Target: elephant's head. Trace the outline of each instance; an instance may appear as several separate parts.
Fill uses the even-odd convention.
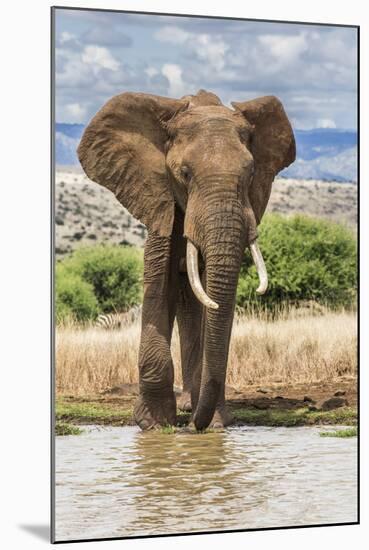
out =
[[[123,205],[151,231],[164,237],[171,234],[174,220],[175,204],[185,213],[184,234],[187,240],[187,270],[194,293],[207,309],[206,316],[203,371],[199,401],[195,416],[195,425],[200,428],[209,424],[225,374],[237,283],[244,248],[249,245],[260,277],[259,293],[266,292],[267,276],[261,253],[257,245],[257,227],[266,208],[275,174],[295,160],[295,144],[292,129],[281,103],[276,97],[270,96],[232,104],[233,109],[224,106],[214,94],[200,90],[196,96],[186,96],[178,100],[138,93],[124,93],[109,100],[92,120],[86,129],[78,149],[79,160],[89,178],[109,188]],[[200,252],[205,265],[206,279],[204,290],[198,272],[198,256]]]

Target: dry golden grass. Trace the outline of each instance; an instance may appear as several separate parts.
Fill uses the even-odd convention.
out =
[[[336,379],[344,375],[356,376],[357,346],[356,314],[347,312],[335,313],[328,312],[320,316],[308,316],[300,318],[283,316],[279,319],[270,321],[255,317],[242,317],[234,324],[228,366],[227,383],[236,388],[242,389],[249,385],[260,384],[266,385],[277,381],[285,384],[306,383]],[[58,394],[67,394],[79,396],[95,394],[123,383],[133,383],[138,381],[137,357],[140,329],[139,323],[117,331],[106,331],[90,327],[58,327],[56,342],[56,388]],[[178,333],[175,329],[172,345],[172,352],[175,365],[175,384],[181,386]]]
[[[356,376],[357,360],[357,328],[356,313],[327,313],[323,316],[282,319],[274,321],[267,321],[252,319],[242,321],[234,326],[230,354],[230,361],[227,376],[228,383],[237,387],[253,384],[267,384],[274,381],[281,381],[285,384],[294,383],[308,383],[326,380],[333,380],[344,375]]]

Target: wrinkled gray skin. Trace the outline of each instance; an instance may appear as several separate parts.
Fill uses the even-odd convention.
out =
[[[138,93],[125,93],[111,99],[95,116],[86,129],[78,149],[79,159],[88,177],[111,190],[123,205],[149,228],[144,259],[144,294],[139,361],[140,394],[134,409],[135,420],[142,429],[176,423],[176,401],[173,389],[173,366],[170,347],[174,318],[178,320],[184,388],[179,404],[184,409],[192,409],[192,419],[197,429],[228,425],[232,420],[225,404],[224,388],[238,276],[244,249],[257,238],[257,227],[266,208],[275,174],[295,160],[295,143],[291,126],[279,100],[270,96],[240,103],[232,103],[233,109],[225,107],[214,94],[201,90],[194,96],[186,96],[178,100]],[[200,275],[206,296],[217,304],[219,308],[204,307],[195,296],[189,281],[185,247],[188,241],[196,247],[200,257]]]

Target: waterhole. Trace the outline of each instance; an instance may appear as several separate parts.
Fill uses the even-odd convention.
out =
[[[357,518],[357,438],[323,438],[319,436],[320,427],[279,428],[255,427],[230,428],[223,432],[202,434],[181,432],[170,434],[143,432],[134,427],[107,427],[87,426],[83,435],[56,437],[56,516],[55,533],[57,541],[96,538],[242,529],[355,522]]]

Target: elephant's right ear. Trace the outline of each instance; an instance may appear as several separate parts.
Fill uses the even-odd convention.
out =
[[[251,151],[254,157],[255,165],[255,173],[252,186],[249,191],[249,197],[258,225],[267,206],[273,181],[277,173],[289,165],[295,160],[296,152],[295,140],[292,128],[286,113],[279,99],[274,96],[265,96],[256,99],[243,102],[231,102],[232,106],[237,110],[241,111],[244,116],[254,128],[251,140]]]
[[[106,187],[114,193],[121,204],[125,207],[151,231],[163,236],[171,235],[174,216],[174,198],[168,182],[164,151],[164,145],[167,139],[165,123],[187,105],[184,101],[140,93],[124,93],[111,98],[93,118],[85,130],[78,148],[78,157],[85,172],[90,179]]]

